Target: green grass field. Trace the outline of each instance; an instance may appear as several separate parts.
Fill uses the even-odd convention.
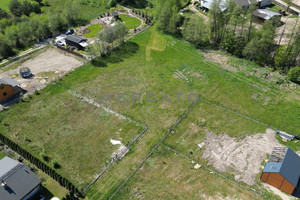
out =
[[[141,21],[138,19],[134,17],[129,16],[125,14],[120,14],[119,16],[124,23],[125,21],[125,25],[127,29],[132,29],[137,28],[141,25]]]
[[[91,200],[106,199],[117,189],[147,155],[192,103],[188,99],[189,93],[198,93],[201,99],[210,101],[236,112],[247,116],[285,131],[296,134],[299,129],[299,102],[300,96],[299,91],[281,88],[272,82],[264,80],[250,74],[232,72],[221,67],[217,64],[206,61],[201,51],[188,43],[162,34],[153,27],[138,35],[113,52],[110,56],[98,59],[81,67],[67,75],[59,84],[63,87],[99,101],[103,95],[112,95],[112,101],[103,102],[106,106],[149,127],[148,131],[133,146],[130,152],[119,162],[108,170],[87,192],[87,199]],[[125,145],[137,134],[139,128],[130,123],[118,119],[91,105],[82,103],[62,89],[55,83],[43,90],[41,96],[36,96],[28,103],[22,103],[11,107],[7,112],[1,113],[2,126],[0,130],[8,135],[14,140],[36,154],[44,148],[50,157],[59,161],[62,166],[61,172],[67,174],[81,186],[95,174],[110,155],[112,151],[109,141],[111,137],[122,140]],[[167,198],[174,199],[185,198],[198,194],[198,190],[204,192],[208,195],[224,197],[232,195],[236,190],[237,195],[246,199],[252,199],[252,194],[241,188],[230,186],[230,182],[215,178],[216,182],[212,181],[212,175],[202,170],[192,179],[194,171],[190,169],[190,161],[186,161],[181,158],[171,159],[174,155],[161,149],[145,163],[137,174],[133,175],[129,181],[116,197],[123,198],[135,198],[147,199],[151,198],[151,191],[157,189]],[[193,109],[188,116],[178,127],[179,133],[183,132],[192,123],[200,123],[202,116],[206,118],[205,128],[219,134],[226,132],[231,136],[239,139],[264,131],[266,127],[216,108],[199,102]],[[187,135],[182,135],[166,140],[167,144],[177,146],[180,139],[186,138],[186,145],[180,146],[179,150],[184,152],[191,148],[190,143],[194,143],[203,139],[205,135],[201,134]],[[190,182],[191,188],[185,196],[181,196],[184,189],[179,190],[174,184],[165,190],[157,188],[155,184],[167,185],[176,180]],[[165,175],[161,177],[162,159],[171,164],[166,168]],[[132,102],[132,93],[141,93],[142,98],[140,102]],[[147,102],[146,95],[154,92],[156,102]],[[117,102],[117,93],[125,93],[125,102]],[[161,101],[165,94],[169,95],[170,101]],[[299,146],[287,143],[295,150],[299,150]],[[203,179],[212,184],[206,186],[202,186]],[[219,194],[214,192],[213,188],[222,188]],[[176,93],[183,93],[178,103]],[[181,72],[188,80],[177,75]],[[134,191],[138,189],[145,191],[141,193]],[[170,165],[179,162],[178,167]],[[240,61],[230,60],[235,64]],[[150,185],[145,185],[148,178]],[[120,127],[124,131],[119,133]],[[33,142],[26,142],[28,138]],[[179,173],[178,179],[174,175]],[[163,177],[170,176],[169,180]]]
[[[178,155],[162,146],[158,151],[150,157],[143,167],[128,183],[128,187],[126,187],[117,194],[113,199],[167,199],[206,199],[209,197],[212,199],[248,199],[262,199],[250,192],[242,189],[233,183],[216,175],[211,173],[202,167],[198,169],[194,169],[195,164]]]
[[[118,92],[126,93],[127,103],[105,102],[108,106],[149,126],[149,129],[141,141],[137,143],[134,152],[126,157],[107,174],[102,177],[88,192],[89,199],[104,199],[110,196],[140,161],[176,121],[178,118],[191,103],[187,99],[187,94],[194,92],[199,93],[202,99],[208,100],[234,111],[291,133],[296,133],[299,128],[298,110],[299,106],[299,91],[290,91],[276,86],[273,82],[265,81],[254,76],[231,72],[222,68],[218,65],[205,61],[199,50],[183,41],[177,40],[169,36],[162,35],[153,28],[138,35],[128,43],[109,57],[95,61],[94,65],[88,64],[70,74],[61,84],[72,89],[88,94],[96,99],[100,99],[101,95],[112,94],[115,99]],[[208,119],[206,127],[211,129],[218,134],[226,131],[233,137],[241,139],[248,135],[264,132],[266,128],[258,124],[230,114],[224,111],[205,105],[201,110],[193,112],[194,118],[205,115]],[[141,102],[130,103],[130,96],[131,92],[141,93],[144,98]],[[146,101],[145,96],[150,93],[157,94],[157,103],[150,103]],[[159,102],[165,93],[170,95],[171,102]],[[189,82],[174,75],[179,70],[188,78]],[[177,96],[173,93],[184,93],[181,102],[177,103]],[[189,140],[201,140],[202,136],[195,138],[190,137]],[[290,146],[296,150],[300,147],[292,144]],[[191,123],[187,121],[183,125],[187,126]],[[257,94],[257,98],[252,98],[253,94]]]
[[[96,37],[101,29],[103,28],[102,26],[98,24],[93,24],[95,25],[88,26],[87,29],[91,31],[90,32],[86,34],[84,34],[85,37],[90,38]]]
[[[62,166],[58,171],[72,180],[79,186],[85,185],[91,182],[96,174],[106,165],[106,162],[111,160],[110,155],[119,148],[110,144],[110,139],[121,140],[125,146],[143,129],[135,124],[115,116],[98,108],[93,105],[81,101],[72,95],[66,90],[55,85],[51,86],[44,90],[40,96],[36,96],[28,102],[20,103],[16,105],[12,109],[5,113],[1,113],[2,122],[6,124],[6,127],[1,126],[1,131],[5,133],[26,149],[41,159],[40,152],[45,151],[51,160],[55,160]],[[14,124],[18,121],[18,125]]]
[[[11,0],[1,0],[0,3],[0,8],[5,9],[3,10],[9,11],[9,5]]]

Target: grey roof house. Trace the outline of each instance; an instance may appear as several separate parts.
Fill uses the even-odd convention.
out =
[[[295,189],[298,185],[300,177],[300,157],[294,151],[289,148],[285,147],[275,147],[269,159],[264,168],[260,179],[265,182],[291,195]]]
[[[77,36],[72,35],[68,35],[65,39],[67,45],[69,45],[75,47],[79,49],[83,49],[87,46],[86,39],[81,38]]]
[[[41,183],[41,180],[35,176],[31,170],[25,165],[8,157],[4,157],[0,162],[0,200],[29,200],[36,195],[39,191]]]

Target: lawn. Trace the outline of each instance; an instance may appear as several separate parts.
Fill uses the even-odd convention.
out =
[[[19,144],[26,149],[42,159],[40,152],[44,152],[50,157],[49,166],[54,159],[58,162],[61,167],[58,172],[69,178],[78,186],[83,186],[88,184],[93,180],[95,175],[106,165],[114,151],[118,150],[118,145],[114,146],[110,143],[110,139],[119,140],[125,145],[128,145],[132,140],[142,129],[142,128],[133,123],[109,113],[91,104],[81,101],[66,90],[56,85],[51,85],[38,96],[34,96],[29,102],[25,102],[14,105],[9,111],[1,114],[1,120],[6,126],[1,125],[1,131],[13,139]]]
[[[9,5],[11,0],[1,0],[0,3],[0,8],[5,9],[3,10],[9,11]]]
[[[5,155],[4,151],[1,150],[0,153],[0,160],[6,156],[6,153]]]
[[[141,21],[137,18],[129,16],[126,14],[120,14],[119,16],[124,23],[125,21],[125,25],[127,29],[132,29],[137,28],[141,25]]]
[[[98,24],[94,24],[94,25],[89,26],[85,29],[87,29],[91,32],[84,34],[85,37],[90,38],[96,37],[101,29],[104,27]]]

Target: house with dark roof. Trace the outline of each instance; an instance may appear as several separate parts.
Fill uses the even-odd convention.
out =
[[[267,183],[289,194],[292,194],[298,185],[300,177],[300,157],[294,151],[289,148],[285,147],[275,147],[270,157],[268,162],[266,163],[260,178],[262,181]]]
[[[33,199],[38,193],[40,189],[41,185],[41,180],[35,176],[31,170],[25,165],[8,157],[4,157],[0,162],[0,200],[26,200]]]
[[[65,39],[66,44],[74,47],[78,49],[83,49],[87,46],[86,39],[81,38],[77,36],[71,35],[67,35],[67,37]]]
[[[8,99],[14,95],[21,91],[20,86],[19,88],[20,83],[10,78],[7,77],[5,78],[0,79],[0,102],[2,102]]]

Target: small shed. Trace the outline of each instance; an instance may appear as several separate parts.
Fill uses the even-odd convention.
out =
[[[20,88],[18,87],[20,84],[19,82],[15,81],[15,80],[8,77],[7,77],[0,79],[0,102],[2,102],[6,100],[16,94],[20,91]]]
[[[83,49],[87,46],[86,39],[81,38],[77,36],[72,35],[68,35],[65,39],[66,44],[74,47],[78,49]]]
[[[300,176],[300,157],[294,151],[289,148],[285,147],[275,147],[269,159],[264,168],[260,178],[262,181],[267,183],[289,194],[293,193],[299,182]]]
[[[280,22],[281,14],[271,11],[267,9],[255,9],[257,10],[253,11],[253,15],[256,17],[259,22],[264,22],[265,20],[269,20],[273,18],[275,18],[279,20]]]

